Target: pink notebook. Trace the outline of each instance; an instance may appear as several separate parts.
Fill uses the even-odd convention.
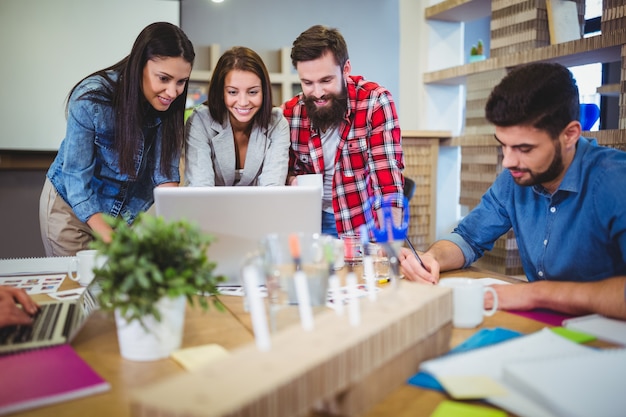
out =
[[[0,356],[0,369],[2,373],[0,380],[0,415],[6,414],[60,402],[110,390],[110,385],[93,370],[68,344],[24,352],[4,356]]]

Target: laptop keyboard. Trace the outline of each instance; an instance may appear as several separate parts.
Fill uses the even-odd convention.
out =
[[[33,318],[33,324],[30,326],[26,325],[12,326],[8,326],[0,329],[0,344],[5,345],[18,344],[34,341],[43,341],[51,339],[54,333],[55,325],[59,318],[62,308],[62,303],[52,303],[41,305],[39,310]],[[65,328],[64,332],[66,335],[69,330]],[[71,307],[75,307],[73,304]]]

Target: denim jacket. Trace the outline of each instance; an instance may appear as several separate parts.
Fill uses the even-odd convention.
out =
[[[80,98],[84,93],[90,91],[102,91],[105,87],[106,80],[98,75],[83,80],[69,98],[66,135],[61,144],[57,155],[48,171],[47,175],[59,194],[72,208],[79,220],[85,222],[96,213],[108,214],[114,217],[121,216],[130,225],[139,213],[148,209],[153,203],[153,188],[163,183],[180,181],[179,168],[179,155],[174,157],[170,164],[169,173],[166,177],[160,174],[160,157],[162,142],[161,120],[155,116],[142,127],[143,139],[135,158],[135,174],[132,178],[120,172],[117,152],[114,149],[114,112],[111,105],[97,102],[88,98]],[[117,79],[117,74],[112,74],[113,80]]]

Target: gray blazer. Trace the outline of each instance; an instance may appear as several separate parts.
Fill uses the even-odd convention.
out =
[[[235,152],[234,139],[229,118],[222,124],[211,118],[207,105],[201,105],[195,109],[186,122],[185,170],[184,183],[190,186],[233,186],[235,179]],[[290,141],[288,124],[280,108],[274,108],[267,132],[263,132],[258,126],[254,126],[251,133],[242,177],[237,186],[278,186],[285,185],[288,166]]]

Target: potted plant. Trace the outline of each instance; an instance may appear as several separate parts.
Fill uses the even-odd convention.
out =
[[[478,40],[477,44],[471,47],[470,53],[469,62],[474,62],[479,61],[487,59],[486,58],[484,54],[484,49],[482,40]]]
[[[204,233],[195,225],[183,220],[169,221],[142,212],[130,228],[122,218],[104,217],[114,230],[111,241],[108,243],[97,237],[91,246],[107,258],[105,266],[93,270],[101,289],[98,298],[102,308],[115,313],[120,350],[123,357],[135,360],[152,360],[166,357],[181,345],[186,300],[193,305],[195,301],[206,311],[210,306],[205,296],[218,294],[217,285],[225,279],[212,273],[216,263],[208,261],[207,250],[214,237]],[[213,303],[218,310],[224,310],[217,297],[212,297]]]

